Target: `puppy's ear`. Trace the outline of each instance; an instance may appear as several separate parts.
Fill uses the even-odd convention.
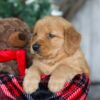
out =
[[[64,36],[65,34],[64,39],[64,47],[65,51],[67,54],[69,56],[75,53],[75,52],[80,46],[81,37],[80,33],[78,33],[72,26],[67,29],[65,29]]]

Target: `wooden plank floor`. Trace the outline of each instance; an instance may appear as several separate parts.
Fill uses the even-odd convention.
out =
[[[87,2],[85,4],[79,11],[73,19],[72,22],[76,28],[82,35],[82,39],[81,44],[82,42],[82,48],[88,61],[91,71],[91,77],[92,81],[99,81],[100,83],[100,74],[99,76],[100,72],[100,52],[99,54],[100,50],[100,0],[87,0]]]
[[[90,87],[90,89],[89,93],[88,98],[87,100],[100,100],[100,85],[94,85]]]

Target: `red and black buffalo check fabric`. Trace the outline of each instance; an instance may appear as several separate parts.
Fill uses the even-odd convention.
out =
[[[57,93],[53,93],[49,91],[47,87],[48,81],[50,76],[45,76],[41,78],[41,81],[39,85],[39,89],[35,92],[31,94],[26,94],[23,90],[22,85],[23,77],[19,76],[15,76],[7,73],[2,73],[1,71],[0,76],[0,100],[86,100],[87,95],[88,93],[90,82],[89,78],[84,74],[78,75],[75,76],[71,82],[66,82],[64,88],[58,92]]]

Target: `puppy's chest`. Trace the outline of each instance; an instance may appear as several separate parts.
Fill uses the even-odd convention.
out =
[[[48,61],[44,61],[34,60],[33,64],[34,66],[39,68],[39,69],[42,73],[50,75],[48,74],[50,74],[55,70],[58,65],[59,64],[54,64],[52,61],[51,63]]]

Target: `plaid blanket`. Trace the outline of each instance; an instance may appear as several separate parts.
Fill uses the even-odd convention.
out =
[[[0,100],[86,100],[86,98],[88,93],[90,82],[89,78],[84,74],[78,75],[77,75],[73,78],[71,82],[66,82],[65,86],[64,87],[61,91],[54,93],[50,92],[47,87],[48,81],[50,76],[45,76],[41,78],[41,81],[39,85],[39,89],[35,92],[31,94],[30,95],[25,93],[23,90],[22,85],[23,77],[19,76],[15,76],[7,73],[2,73],[1,71],[0,76]]]

